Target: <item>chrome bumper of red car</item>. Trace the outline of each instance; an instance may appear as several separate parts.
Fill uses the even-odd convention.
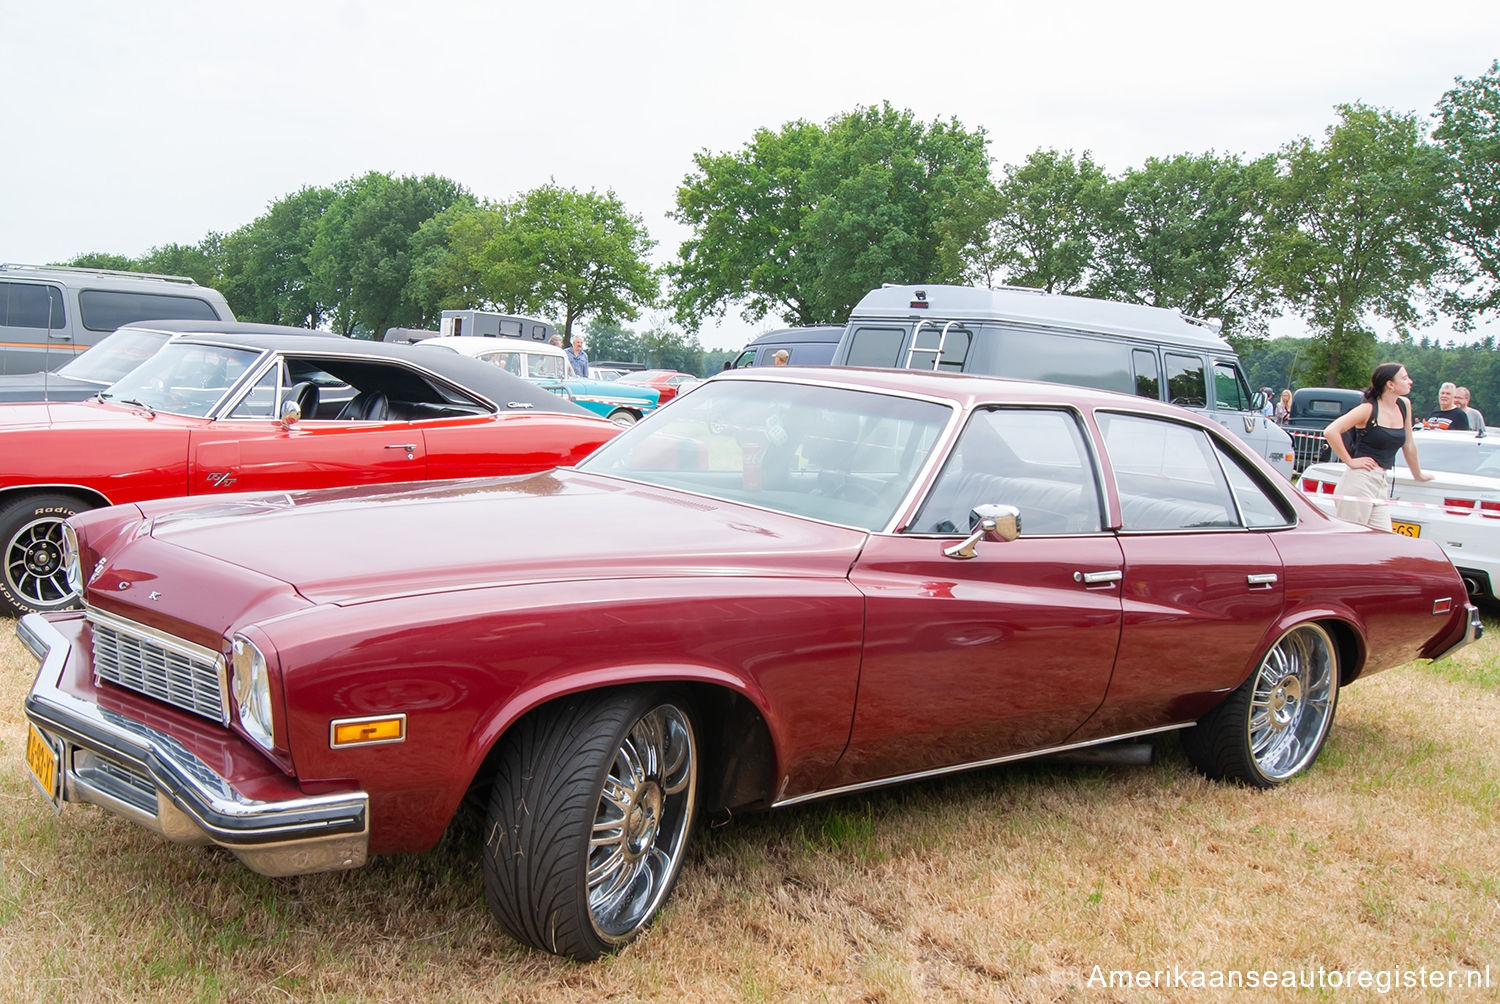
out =
[[[218,845],[231,851],[253,870],[271,877],[359,867],[366,862],[369,838],[367,793],[361,791],[325,796],[303,796],[274,801],[249,799],[173,737],[153,727],[65,692],[57,685],[74,651],[71,641],[41,614],[30,614],[20,620],[17,635],[42,665],[25,705],[25,714],[39,734],[36,750],[28,745],[28,762],[38,783],[54,768],[53,791],[44,791],[60,809],[62,802],[87,802],[129,819],[177,843]]]
[[[1466,624],[1465,632],[1462,638],[1446,649],[1429,657],[1434,661],[1440,660],[1452,654],[1463,647],[1476,641],[1483,635],[1483,625],[1478,607],[1471,603],[1465,604]]]

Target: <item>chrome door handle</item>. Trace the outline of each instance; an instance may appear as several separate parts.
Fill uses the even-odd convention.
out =
[[[1105,584],[1120,581],[1123,577],[1123,572],[1119,570],[1087,572],[1075,571],[1073,577],[1075,581],[1086,585]]]
[[[409,453],[413,453],[416,448],[416,444],[389,444],[384,447],[387,449],[396,449],[403,450]]]
[[[1275,573],[1260,573],[1258,574],[1250,574],[1246,576],[1247,585],[1253,587],[1272,587],[1278,580],[1278,575]]]

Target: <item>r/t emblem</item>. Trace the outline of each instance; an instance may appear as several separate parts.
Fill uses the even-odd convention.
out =
[[[212,472],[207,475],[208,482],[214,487],[224,487],[232,484],[237,480],[231,472]]]

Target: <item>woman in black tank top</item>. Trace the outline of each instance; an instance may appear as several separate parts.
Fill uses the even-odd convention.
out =
[[[1387,362],[1376,367],[1361,403],[1327,426],[1324,435],[1334,453],[1347,467],[1335,490],[1336,513],[1340,518],[1390,531],[1388,471],[1393,468],[1396,450],[1401,450],[1414,478],[1419,481],[1431,480],[1432,476],[1421,471],[1412,431],[1409,395],[1413,381],[1400,363]],[[1352,454],[1343,437],[1352,429],[1355,433]]]

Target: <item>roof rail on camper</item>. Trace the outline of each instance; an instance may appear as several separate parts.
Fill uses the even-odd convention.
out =
[[[83,275],[88,275],[154,279],[167,282],[191,285],[199,285],[193,278],[186,276],[112,269],[71,266],[37,265],[14,263],[0,263],[0,271],[17,271],[60,272]]]

